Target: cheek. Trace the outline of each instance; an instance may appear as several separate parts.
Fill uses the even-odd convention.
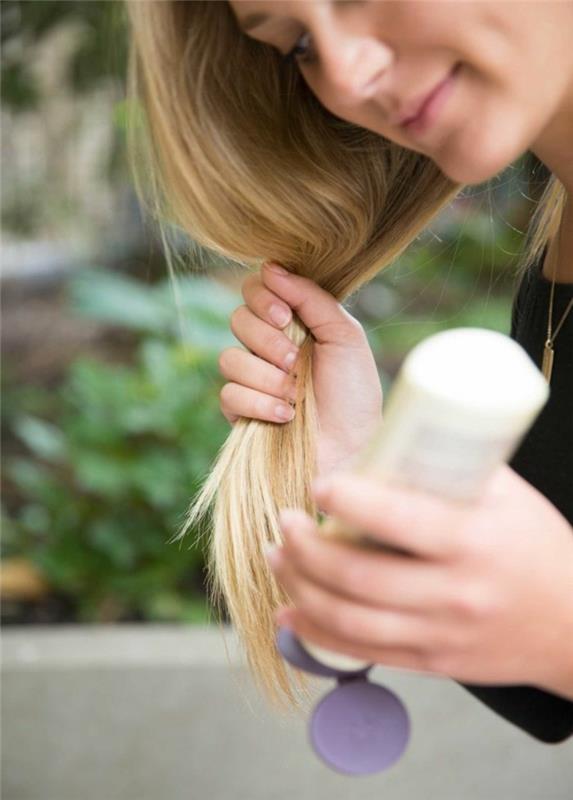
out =
[[[443,172],[455,182],[475,185],[485,181],[502,171],[513,162],[531,145],[536,133],[536,110],[534,104],[524,103],[517,85],[495,83],[473,75],[468,71],[461,84],[456,103],[441,136],[437,137],[433,147],[426,150],[426,154],[433,159]]]

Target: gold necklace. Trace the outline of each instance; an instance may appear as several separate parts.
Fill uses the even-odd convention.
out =
[[[552,334],[552,324],[553,302],[558,254],[554,259],[552,283],[551,287],[548,323],[547,338],[545,342],[542,363],[542,372],[549,385],[551,378],[554,354],[553,344],[563,324],[573,305],[573,297],[569,302],[553,335]],[[557,237],[557,254],[559,242]]]

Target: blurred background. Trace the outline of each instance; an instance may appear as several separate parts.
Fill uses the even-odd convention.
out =
[[[62,764],[54,769],[58,749],[34,764],[31,728],[53,730],[62,706],[48,691],[58,685],[49,665],[47,695],[31,679],[30,665],[44,663],[49,633],[78,659],[78,645],[68,647],[57,631],[80,637],[85,675],[91,662],[99,675],[103,649],[116,654],[124,671],[137,662],[118,655],[135,632],[183,631],[188,648],[184,657],[173,639],[161,639],[167,663],[174,646],[184,673],[214,646],[208,635],[212,621],[205,594],[204,548],[191,533],[182,544],[168,543],[231,427],[219,411],[219,392],[224,382],[216,364],[221,349],[238,343],[228,328],[230,314],[241,302],[242,271],[216,261],[206,274],[197,263],[171,283],[155,227],[139,210],[127,169],[125,150],[126,25],[123,4],[115,2],[2,0],[2,152],[2,544],[0,565],[2,616],[6,653],[5,710],[17,723],[7,740],[6,797],[65,800],[62,785],[78,800],[93,797]],[[365,325],[387,392],[403,358],[418,341],[441,329],[473,324],[509,333],[515,268],[527,222],[548,175],[529,153],[486,185],[468,189],[424,233],[401,260],[344,304]],[[136,781],[133,765],[126,783],[98,783],[106,757],[98,736],[77,757],[90,753],[92,795],[122,798],[152,796],[148,779]],[[245,797],[283,797],[282,789],[256,788],[250,777],[245,784]],[[301,742],[297,752],[322,786],[330,785]],[[79,662],[66,663],[63,654],[58,669],[76,677]],[[187,792],[157,784],[164,797],[187,797]],[[145,639],[141,660],[156,652],[157,639]],[[191,252],[190,243],[174,231],[182,256]],[[215,778],[197,780],[211,797]],[[216,797],[239,797],[222,783]],[[245,731],[244,709],[239,708],[237,726]],[[93,711],[82,706],[78,719],[92,718]],[[123,699],[132,675],[117,690]],[[189,639],[195,626],[201,639]],[[35,702],[25,708],[32,689]],[[291,735],[301,736],[301,722]],[[333,783],[328,796],[338,796]]]

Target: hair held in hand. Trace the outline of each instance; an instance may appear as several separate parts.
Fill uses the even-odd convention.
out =
[[[130,41],[128,84],[129,109],[128,152],[138,197],[160,226],[170,224],[182,229],[195,243],[256,272],[266,260],[274,260],[293,272],[312,279],[341,302],[392,263],[463,187],[447,178],[429,158],[334,116],[313,95],[294,64],[285,62],[275,50],[242,34],[227,2],[150,2],[126,1]],[[285,332],[298,347],[296,416],[287,424],[240,418],[234,425],[190,507],[177,539],[181,538],[209,513],[208,577],[212,604],[221,610],[224,602],[259,688],[278,709],[296,706],[309,695],[306,675],[290,668],[276,651],[274,610],[289,601],[266,563],[264,544],[282,542],[277,512],[283,507],[301,507],[315,518],[318,511],[309,492],[315,469],[317,422],[312,383],[312,337],[296,315]],[[535,258],[556,226],[564,195],[563,186],[552,176],[537,210],[537,222],[523,269]],[[172,256],[163,234],[165,253],[170,269]]]

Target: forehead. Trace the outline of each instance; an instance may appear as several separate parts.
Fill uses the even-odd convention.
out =
[[[320,6],[329,5],[319,0],[281,0],[227,0],[242,30],[246,32],[263,25],[269,26],[279,22],[284,23],[299,18],[307,13],[317,10]]]

